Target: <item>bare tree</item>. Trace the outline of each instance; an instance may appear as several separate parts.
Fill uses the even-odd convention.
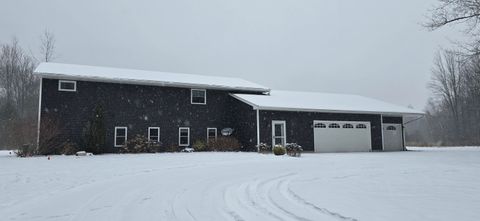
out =
[[[42,59],[41,60],[45,62],[49,62],[55,59],[55,37],[53,33],[46,29],[41,37],[41,44],[40,51],[42,55]]]
[[[461,46],[474,55],[480,53],[480,36],[479,38],[480,30],[479,24],[480,20],[480,0],[438,0],[439,4],[431,10],[431,16],[429,20],[423,25],[431,30],[435,30],[439,28],[443,27],[447,25],[459,25],[459,24],[464,26],[464,32],[468,35],[473,38],[472,42],[467,43],[466,46]]]
[[[433,31],[448,25],[463,27],[464,34],[472,40],[468,42],[459,43],[456,45],[463,49],[463,53],[445,50],[440,50],[436,57],[432,71],[432,80],[429,86],[435,96],[428,105],[429,111],[427,112],[426,123],[429,132],[428,136],[434,145],[438,140],[441,144],[454,145],[476,145],[480,144],[480,125],[476,122],[480,122],[480,24],[480,0],[438,0],[438,4],[430,11],[431,16],[424,26]]]
[[[432,71],[432,82],[430,83],[430,87],[435,95],[439,96],[442,102],[444,102],[449,111],[450,111],[455,128],[454,133],[458,136],[460,128],[459,126],[460,118],[460,107],[463,79],[460,70],[460,64],[455,53],[451,51],[445,51],[442,53],[437,54],[435,61],[435,66]]]
[[[24,134],[18,131],[25,131],[18,128],[24,128],[28,125],[31,126],[35,124],[38,104],[38,80],[32,73],[36,65],[34,60],[31,56],[27,55],[19,45],[18,41],[15,37],[11,43],[0,45],[0,87],[4,96],[0,96],[0,138],[1,136],[0,145],[6,146],[17,147],[22,142],[26,143],[32,141],[31,137],[36,137],[35,133]]]
[[[480,20],[480,1],[476,0],[439,0],[439,5],[432,10],[432,15],[430,21],[425,24],[425,26],[433,30],[437,29],[446,25],[456,23],[467,23],[469,30],[473,30],[477,28]]]

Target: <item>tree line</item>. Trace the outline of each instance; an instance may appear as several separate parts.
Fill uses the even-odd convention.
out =
[[[54,57],[55,51],[55,38],[52,33],[46,30],[40,38],[41,42],[40,47],[40,58],[37,58],[28,51],[20,46],[18,39],[14,38],[9,42],[1,44],[0,49],[0,148],[17,148],[24,144],[35,145],[37,138],[37,127],[39,92],[39,86],[40,82],[39,78],[32,74],[34,70],[40,61],[47,62],[51,61]]]
[[[433,31],[446,26],[458,26],[463,27],[463,33],[467,38],[468,42],[457,42],[454,49],[440,49],[435,58],[432,70],[431,81],[428,86],[433,95],[429,100],[426,109],[426,115],[424,119],[410,126],[411,131],[407,131],[407,137],[410,144],[433,145],[480,145],[480,139],[480,31],[479,27],[480,17],[480,1],[474,0],[439,0],[438,5],[430,11],[430,18],[423,26]]]

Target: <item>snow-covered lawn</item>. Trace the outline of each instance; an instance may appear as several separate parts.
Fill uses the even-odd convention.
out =
[[[9,157],[5,152],[0,154],[0,220],[207,220],[368,220],[480,220],[480,148],[411,148],[415,151],[383,153],[304,154],[301,158],[281,157],[251,153],[194,153],[119,155],[106,155],[89,157],[55,156],[49,161],[46,157],[24,158]]]

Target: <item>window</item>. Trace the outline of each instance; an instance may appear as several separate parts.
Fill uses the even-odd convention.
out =
[[[217,137],[217,128],[207,128],[207,144],[210,141],[216,141]]]
[[[355,128],[360,129],[365,129],[368,127],[364,124],[359,124],[355,126],[357,127]]]
[[[180,127],[179,130],[179,146],[189,146],[190,144],[190,128],[188,127]]]
[[[206,90],[202,89],[191,89],[191,104],[206,104]]]
[[[117,147],[121,147],[125,145],[127,140],[127,127],[115,127],[115,135],[114,146]]]
[[[352,124],[347,124],[349,123],[345,124],[344,123],[343,128],[354,128]]]
[[[394,131],[396,130],[396,127],[394,126],[389,126],[388,125],[387,130]]]
[[[326,128],[326,125],[323,123],[315,123],[314,126],[314,128]]]
[[[336,123],[331,123],[330,125],[329,123],[329,128],[340,128],[340,125]]]
[[[58,90],[61,91],[66,91],[75,92],[76,90],[76,81],[59,80],[58,86]]]
[[[149,127],[148,130],[148,140],[154,142],[159,142],[160,140],[160,128],[158,127]]]

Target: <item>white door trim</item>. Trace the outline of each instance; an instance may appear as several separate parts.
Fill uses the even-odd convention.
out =
[[[275,138],[280,136],[275,136],[275,125],[278,124],[283,124],[283,128],[282,135],[284,135],[279,137],[283,137],[283,145],[284,147],[287,142],[286,129],[286,121],[282,120],[273,120],[271,126],[272,124],[272,148],[274,147],[275,143]]]

